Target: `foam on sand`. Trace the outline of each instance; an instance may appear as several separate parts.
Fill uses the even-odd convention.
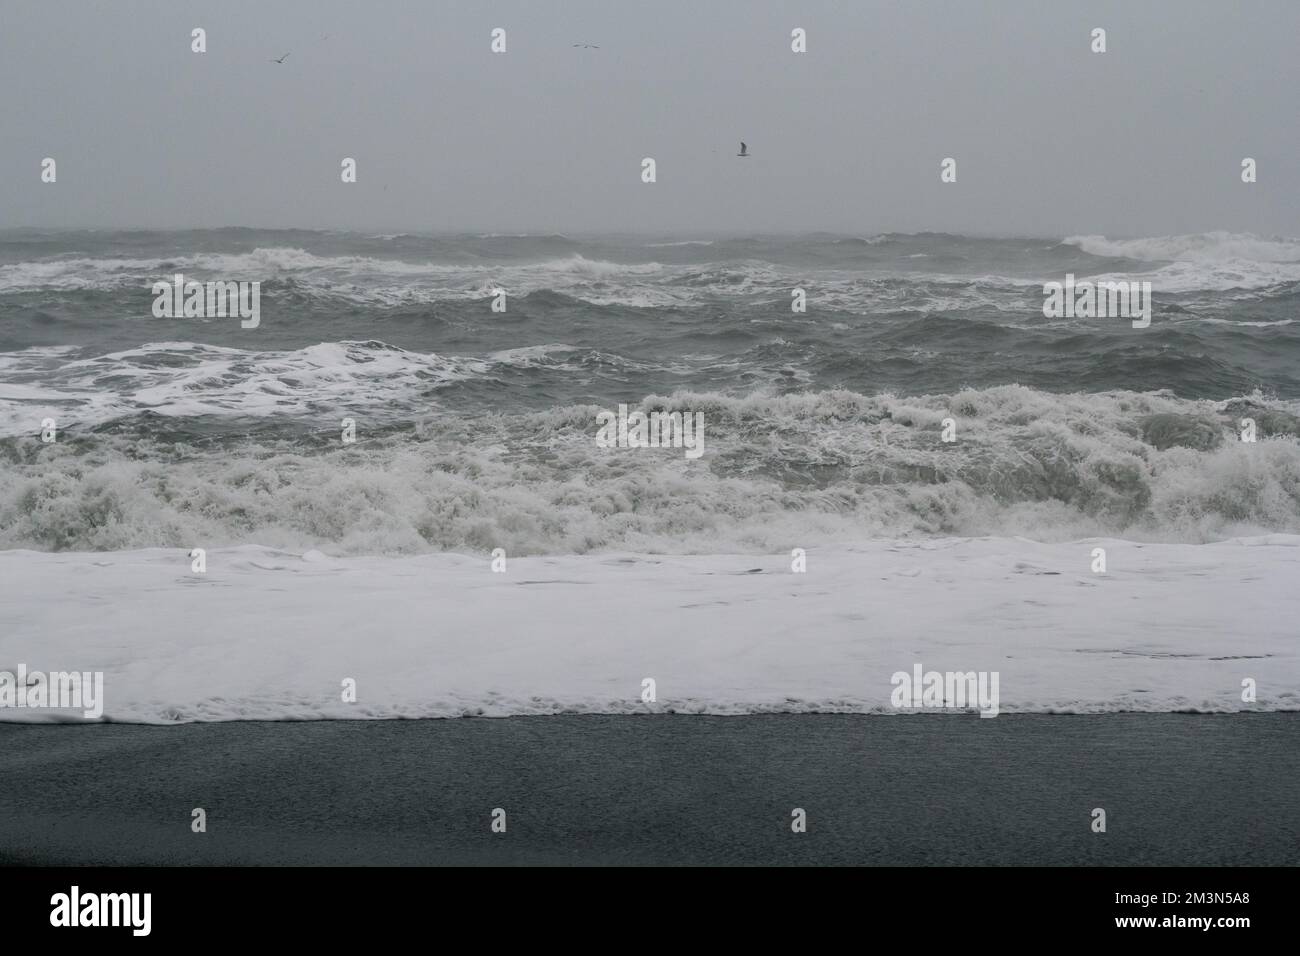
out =
[[[208,551],[206,574],[192,573],[184,551],[159,549],[111,553],[0,552],[7,622],[0,632],[0,669],[104,671],[105,720],[152,723],[245,719],[339,719],[571,713],[701,713],[812,712],[890,713],[891,675],[920,663],[926,670],[1000,672],[1001,712],[1300,710],[1300,675],[1295,624],[1300,615],[1300,536],[1271,535],[1202,545],[1093,540],[1051,545],[1004,538],[880,542],[809,552],[807,573],[791,573],[789,556],[660,556],[616,554],[509,559],[506,573],[492,573],[487,555],[334,558],[315,552],[299,555],[252,546]],[[59,712],[0,709],[0,720],[70,719]],[[1094,547],[1107,548],[1108,574],[1090,572]],[[342,702],[343,679],[356,679],[357,703]],[[657,703],[640,699],[645,677],[656,681]],[[1242,702],[1243,679],[1257,683],[1258,702]]]

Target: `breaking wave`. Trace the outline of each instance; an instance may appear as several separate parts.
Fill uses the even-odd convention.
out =
[[[842,391],[738,397],[692,391],[647,398],[640,408],[704,412],[707,450],[697,462],[672,449],[606,450],[594,443],[596,405],[575,405],[506,414],[433,414],[374,426],[354,445],[340,444],[336,420],[293,435],[259,428],[255,418],[235,419],[236,430],[200,429],[192,420],[138,416],[125,425],[67,434],[53,445],[25,436],[0,440],[0,548],[95,550],[251,543],[352,554],[506,549],[511,553],[579,553],[616,549],[659,553],[758,552],[884,536],[1017,534],[1049,541],[1106,535],[1142,540],[1199,542],[1268,531],[1300,533],[1300,420],[1295,405],[1254,396],[1226,402],[1188,401],[1165,393],[1112,392],[1056,395],[1014,385],[909,398]],[[1235,430],[1242,416],[1257,421],[1258,442],[1240,443]],[[957,423],[956,442],[940,440],[945,418]],[[537,362],[544,354],[499,356],[499,361]]]

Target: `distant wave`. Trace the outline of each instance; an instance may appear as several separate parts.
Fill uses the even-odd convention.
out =
[[[1063,243],[1076,246],[1091,255],[1137,259],[1154,262],[1187,260],[1200,261],[1219,261],[1239,259],[1261,262],[1300,263],[1300,240],[1288,238],[1265,239],[1251,234],[1239,234],[1217,231],[1208,233],[1132,239],[1111,239],[1096,235],[1067,237]]]
[[[1108,239],[1103,236],[1073,236],[1063,240],[1064,244],[1074,246],[1091,255],[1167,264],[1159,269],[1140,274],[1125,272],[1103,278],[1145,279],[1151,281],[1156,293],[1183,293],[1202,290],[1262,289],[1300,281],[1300,240],[1286,238],[1266,239],[1249,234],[1211,233],[1133,239]]]
[[[535,234],[529,233],[485,233],[474,235],[478,239],[557,239],[569,241],[569,237],[558,233]]]
[[[112,287],[169,278],[174,272],[189,272],[239,280],[267,280],[286,273],[325,273],[338,282],[378,276],[419,278],[472,277],[508,274],[544,274],[607,278],[623,275],[649,275],[664,268],[655,262],[626,264],[588,259],[579,254],[529,263],[456,264],[358,256],[321,256],[296,247],[258,248],[248,253],[208,253],[170,258],[62,258],[0,265],[0,292],[47,288],[79,289]]]
[[[1097,258],[1151,264],[1145,271],[1129,265],[1109,271],[1122,278],[1152,280],[1156,293],[1179,294],[1198,291],[1263,290],[1300,281],[1300,241],[1223,233],[1115,240],[1100,236],[1072,236],[1053,248],[1008,240],[981,240],[935,234],[804,240],[693,240],[583,245],[559,236],[477,237],[461,244],[399,235],[337,239],[334,245],[377,253],[334,255],[293,246],[262,246],[243,252],[206,252],[177,256],[67,255],[0,264],[0,295],[46,291],[107,291],[148,287],[151,282],[181,272],[193,277],[296,282],[305,293],[379,304],[483,298],[499,287],[516,296],[547,289],[576,293],[589,304],[661,308],[695,304],[704,296],[786,296],[797,285],[830,306],[865,312],[881,305],[856,293],[886,281],[900,287],[925,283],[1000,289],[1010,295],[1070,271],[1095,274]],[[1060,250],[1071,250],[1078,262],[1061,261]]]

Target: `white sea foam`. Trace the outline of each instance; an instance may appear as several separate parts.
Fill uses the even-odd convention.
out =
[[[999,671],[1001,712],[1300,710],[1300,665],[1293,625],[1299,613],[1300,537],[1275,535],[1208,545],[1141,545],[1114,539],[1048,545],[1004,538],[879,542],[808,552],[806,574],[791,573],[789,553],[763,556],[654,557],[638,554],[508,559],[507,573],[492,573],[488,553],[395,559],[301,555],[255,547],[208,550],[206,574],[193,574],[185,550],[101,554],[0,552],[0,578],[15,597],[10,625],[0,631],[0,667],[22,661],[31,669],[104,671],[105,719],[151,723],[246,719],[359,719],[562,713],[709,713],[799,712],[890,713],[891,674],[920,662],[936,671]],[[48,712],[0,709],[0,720],[50,720]],[[1089,570],[1095,547],[1107,549],[1107,574]],[[642,680],[655,679],[657,702],[642,703]],[[342,702],[342,681],[356,680],[357,703]],[[1258,702],[1242,702],[1242,681],[1258,684]]]
[[[1285,238],[1267,239],[1248,234],[1212,233],[1133,239],[1108,239],[1103,236],[1073,236],[1063,241],[1093,255],[1168,264],[1160,268],[1137,274],[1128,272],[1089,277],[1099,281],[1150,280],[1156,293],[1183,293],[1201,290],[1259,289],[1300,281],[1300,240]]]
[[[657,262],[621,263],[575,255],[544,260],[458,263],[422,262],[367,256],[323,256],[292,247],[267,247],[244,253],[208,253],[170,258],[70,258],[0,265],[0,293],[140,288],[142,304],[152,281],[181,272],[201,280],[208,277],[268,281],[291,278],[301,291],[363,305],[390,306],[484,299],[503,289],[512,297],[551,289],[592,305],[648,308],[687,307],[712,298],[766,297],[788,303],[790,288],[806,286],[819,306],[867,314],[878,311],[931,312],[991,307],[1008,310],[1025,308],[1018,291],[1041,285],[1041,280],[1012,276],[898,273],[882,267],[867,275],[859,269],[818,269],[813,280],[805,270],[756,259],[668,266]],[[916,283],[933,295],[917,294]]]
[[[308,349],[283,376],[264,370],[241,380],[238,359],[220,359],[231,379],[164,365],[165,385],[143,370],[139,387],[118,382],[137,402],[142,394],[156,415],[252,418],[273,413],[274,428],[297,408],[308,433],[332,432],[346,408],[366,407],[360,445],[303,443],[298,432],[241,439],[235,450],[142,438],[131,428],[86,440],[74,426],[49,446],[38,442],[41,400],[25,403],[27,428],[0,474],[0,547],[112,550],[207,541],[218,547],[249,542],[287,548],[328,548],[350,554],[398,554],[502,546],[514,553],[568,553],[618,549],[683,553],[752,552],[900,534],[1021,534],[1045,540],[1104,535],[1159,541],[1201,542],[1265,531],[1300,533],[1300,407],[1257,398],[1228,403],[1192,402],[1161,393],[1050,394],[1015,386],[973,389],[946,396],[869,396],[843,391],[736,397],[695,391],[648,397],[640,407],[704,413],[709,429],[708,451],[698,463],[654,454],[629,459],[596,448],[594,405],[468,414],[434,408],[428,389],[542,363],[574,369],[584,353],[541,349],[500,353],[478,369],[394,350],[340,367],[336,355],[314,380]],[[1259,420],[1259,442],[1238,442],[1235,430],[1243,415]],[[959,442],[938,441],[944,417],[959,420]],[[374,364],[386,369],[382,385],[361,377]],[[89,395],[81,414],[112,412]]]
[[[1300,240],[1289,238],[1263,238],[1250,234],[1239,234],[1217,231],[1207,233],[1145,238],[1113,239],[1096,235],[1067,237],[1063,243],[1076,246],[1091,255],[1136,259],[1154,262],[1171,261],[1204,261],[1249,260],[1257,262],[1300,263]]]
[[[161,416],[265,417],[275,414],[297,415],[310,408],[321,414],[379,408],[395,400],[408,402],[438,385],[487,371],[488,363],[473,358],[451,358],[415,353],[373,342],[324,343],[292,351],[251,351],[189,342],[157,342],[88,359],[52,361],[48,350],[32,350],[34,354],[8,356],[8,377],[33,380],[0,384],[0,437],[32,434],[34,423],[53,416],[62,427],[98,425],[147,410]]]
[[[62,258],[0,265],[0,293],[40,289],[96,289],[138,284],[176,272],[215,275],[235,279],[268,279],[283,275],[327,279],[334,283],[386,277],[480,286],[486,276],[517,284],[520,292],[550,287],[541,279],[567,276],[576,280],[607,279],[658,274],[664,267],[658,263],[616,263],[577,255],[534,262],[507,262],[490,264],[423,262],[363,256],[323,256],[292,247],[269,247],[245,253],[206,253],[170,258]]]

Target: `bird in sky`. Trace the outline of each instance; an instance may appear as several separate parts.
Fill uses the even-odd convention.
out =
[[[597,45],[588,43],[575,43],[571,45],[576,48],[580,47],[583,48],[592,48],[597,49],[601,48]]]
[[[273,59],[270,61],[281,65],[284,61],[291,53],[286,53],[281,57],[277,59]]]
[[[748,157],[751,155],[748,151],[747,145],[741,140],[740,147],[740,152],[735,155],[742,157]]]

